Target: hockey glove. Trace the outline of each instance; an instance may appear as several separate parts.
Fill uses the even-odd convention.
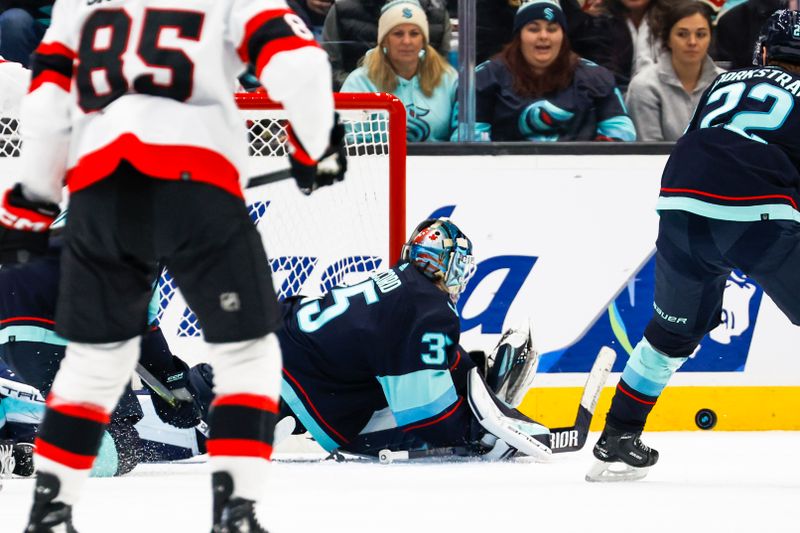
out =
[[[0,207],[0,263],[26,263],[33,257],[43,255],[47,252],[49,232],[49,227],[61,211],[57,204],[31,201],[26,199],[23,194],[21,184],[17,183],[14,187],[6,192]]]
[[[172,356],[170,368],[155,369],[151,367],[146,367],[174,397],[171,402],[164,398],[144,379],[145,384],[151,392],[153,405],[158,416],[164,422],[178,428],[193,428],[200,422],[200,411],[194,398],[194,393],[189,378],[189,367],[178,357]]]
[[[300,189],[304,194],[309,195],[319,187],[328,186],[343,180],[347,169],[346,147],[344,142],[345,136],[344,126],[340,122],[338,114],[336,113],[331,133],[329,146],[317,162],[311,158],[295,135],[291,127],[288,128],[288,150],[292,173]]]

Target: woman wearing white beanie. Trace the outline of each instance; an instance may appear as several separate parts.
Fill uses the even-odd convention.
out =
[[[456,96],[457,74],[429,43],[429,28],[425,13],[415,0],[393,0],[384,6],[379,20],[377,46],[367,52],[361,62],[361,66],[349,75],[341,88],[341,92],[388,92],[397,96],[407,108],[407,139],[412,142],[449,140],[451,130],[451,118]]]

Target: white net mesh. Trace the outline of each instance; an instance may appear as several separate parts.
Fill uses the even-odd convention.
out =
[[[299,294],[310,296],[319,295],[336,285],[360,281],[376,270],[389,267],[389,184],[388,113],[380,110],[339,111],[347,131],[348,171],[344,182],[317,190],[310,196],[302,195],[292,179],[247,190],[245,194],[250,214],[261,234],[268,255],[275,288],[280,299]],[[251,158],[250,177],[288,167],[284,143],[286,124],[279,111],[242,111],[248,123]],[[168,272],[161,275],[156,316],[168,337],[200,338],[201,332],[197,319],[185,303]]]
[[[0,118],[0,157],[17,157],[19,154],[20,141],[18,135],[18,120],[15,118]]]

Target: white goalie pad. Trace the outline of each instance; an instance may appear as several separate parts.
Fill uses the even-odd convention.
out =
[[[2,488],[4,479],[10,478],[15,468],[15,461],[13,455],[13,443],[10,441],[2,441],[0,444],[0,491]]]
[[[276,423],[274,430],[273,443],[273,447],[276,446],[292,435],[296,427],[296,419],[292,416],[286,416]]]
[[[502,410],[498,400],[481,377],[475,367],[468,374],[468,399],[471,410],[483,428],[490,433],[525,455],[532,457],[538,460],[546,460],[550,458],[552,451],[549,445],[550,439],[550,429],[519,414],[514,417],[514,411],[510,409]]]

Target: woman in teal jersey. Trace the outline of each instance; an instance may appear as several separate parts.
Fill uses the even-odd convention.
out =
[[[449,140],[451,132],[451,117],[456,98],[457,74],[429,43],[428,22],[425,13],[415,0],[394,0],[385,5],[379,20],[377,46],[367,52],[361,62],[361,66],[349,74],[342,87],[342,92],[386,92],[394,94],[404,103],[407,111],[407,140],[411,142],[440,141]]]

